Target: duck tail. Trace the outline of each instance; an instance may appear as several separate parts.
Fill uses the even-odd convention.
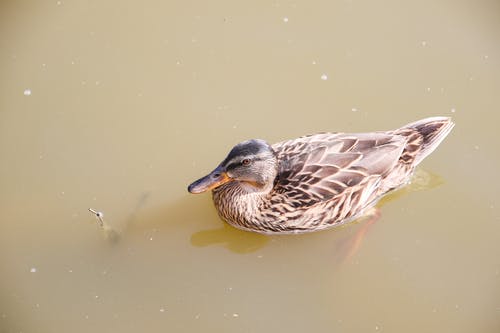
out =
[[[412,164],[416,166],[426,157],[435,150],[438,146],[450,132],[455,125],[449,117],[430,117],[406,125],[396,131],[396,133],[400,132],[404,135],[409,129],[418,132],[421,138],[420,147],[414,159]]]

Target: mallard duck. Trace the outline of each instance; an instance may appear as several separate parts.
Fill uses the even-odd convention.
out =
[[[416,166],[435,149],[455,126],[449,117],[431,117],[414,122],[392,131],[348,134],[344,133],[323,133],[305,136],[271,145],[260,139],[247,140],[234,146],[227,156],[211,173],[189,185],[188,192],[199,193],[212,190],[214,204],[220,216],[231,225],[244,230],[267,234],[303,233],[320,230],[340,225],[360,217],[385,194],[408,183]]]

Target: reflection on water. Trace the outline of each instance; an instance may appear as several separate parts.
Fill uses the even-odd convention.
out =
[[[247,253],[254,252],[266,245],[270,240],[269,236],[267,236],[260,234],[243,231],[230,226],[228,224],[224,224],[221,228],[200,231],[193,234],[191,238],[191,242],[194,246],[201,247],[218,244],[236,253]]]
[[[0,4],[0,203],[0,332],[409,332],[498,332],[500,327],[500,252],[498,124],[500,77],[500,13],[497,1],[458,1],[378,2],[334,1],[313,4],[307,1],[235,2],[202,2],[64,1],[5,1]],[[220,221],[209,195],[189,196],[185,186],[215,165],[236,142],[259,137],[272,143],[319,131],[369,131],[390,129],[427,116],[451,116],[457,126],[436,151],[424,161],[409,185],[383,198],[376,206],[381,212],[340,227],[312,234],[267,237],[234,229]],[[101,223],[88,208],[104,213]]]
[[[394,201],[403,196],[411,194],[412,192],[430,190],[444,184],[444,180],[443,177],[432,172],[426,170],[421,167],[417,167],[415,171],[410,180],[410,183],[396,190],[381,198],[376,207],[381,207],[385,204]]]

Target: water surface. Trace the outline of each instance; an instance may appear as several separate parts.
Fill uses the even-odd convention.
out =
[[[302,1],[214,2],[52,1],[7,1],[0,4],[0,221],[0,332],[278,332],[497,332],[500,328],[500,248],[499,183],[500,36],[500,7],[495,1],[420,1],[415,3],[346,1],[314,2]],[[391,196],[380,205],[381,216],[373,225],[363,221],[332,230],[300,236],[267,237],[233,229],[219,220],[208,195],[188,195],[186,186],[216,166],[234,144],[247,138],[262,138],[272,142],[321,131],[366,131],[391,129],[421,118],[436,115],[452,116],[457,125],[439,149],[421,164],[423,181]],[[105,233],[88,207],[104,213]]]

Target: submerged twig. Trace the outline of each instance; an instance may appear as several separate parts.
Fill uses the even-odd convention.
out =
[[[99,226],[103,229],[106,240],[107,239],[113,243],[119,240],[119,232],[113,229],[106,223],[105,222],[103,218],[104,214],[91,208],[88,208],[89,211],[94,214],[98,221]]]
[[[99,211],[95,211],[94,209],[90,208],[87,209],[94,214],[98,220],[101,227],[104,227],[103,215],[104,215],[103,213]]]

